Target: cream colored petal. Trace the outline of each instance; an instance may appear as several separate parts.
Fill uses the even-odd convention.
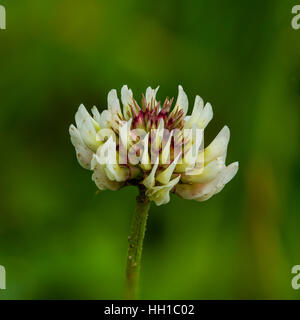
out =
[[[94,119],[98,124],[100,127],[101,117],[101,116],[96,106],[92,106],[94,107],[91,109],[93,116]]]
[[[175,193],[179,195],[181,197],[185,199],[191,200],[196,198],[200,193],[201,195],[201,190],[203,189],[205,185],[203,184],[188,184],[182,183],[176,185]]]
[[[104,169],[104,165],[102,165],[98,162],[97,157],[96,155],[93,155],[92,163],[92,168],[93,172],[92,179],[100,190],[105,190],[107,189],[112,190],[116,190],[120,189],[123,185],[124,184],[115,181],[111,181],[107,176]]]
[[[169,194],[172,189],[177,185],[180,179],[180,175],[172,180],[166,185],[162,186],[157,186],[147,189],[146,194],[150,200],[154,201],[157,206],[168,203],[170,200],[170,196]]]
[[[117,164],[112,164],[108,163],[105,167],[105,171],[107,175],[110,180],[115,181],[121,182],[125,181],[129,178],[130,174],[130,172],[128,168],[126,167],[122,167]]]
[[[86,123],[85,125],[90,127],[91,130],[94,129],[92,121],[92,117],[91,116],[83,104],[81,104],[78,109],[75,115],[75,120],[77,127],[81,126],[83,122]]]
[[[203,99],[199,96],[197,95],[195,99],[195,101],[193,109],[191,116],[186,116],[185,119],[185,128],[191,128],[193,124],[197,124],[203,111]]]
[[[147,171],[151,170],[151,164],[148,147],[149,143],[149,133],[144,137],[143,142],[143,147],[144,149],[143,154],[141,160],[141,166],[143,170]]]
[[[91,170],[91,162],[93,155],[93,153],[84,143],[77,128],[73,125],[71,125],[69,129],[69,132],[71,137],[71,141],[76,150],[76,154],[78,161],[83,168]]]
[[[169,134],[169,135],[168,139],[165,145],[162,145],[161,159],[161,163],[164,164],[168,164],[170,163],[170,159],[171,143],[172,138],[173,134],[173,132],[172,130]]]
[[[126,167],[120,166],[117,161],[117,157],[116,144],[112,136],[110,136],[103,146],[99,148],[99,152],[101,152],[101,150],[100,149],[104,149],[106,148],[108,152],[107,161],[105,161],[105,164],[104,169],[107,176],[110,180],[120,182],[126,181],[129,177],[130,173],[128,168]],[[98,156],[98,151],[97,154]],[[99,162],[102,163],[104,162]]]
[[[124,122],[124,123],[121,127],[119,131],[119,137],[125,150],[129,150],[129,148],[131,145],[132,140],[130,136],[131,127],[132,123],[132,118],[131,118],[126,122]]]
[[[176,172],[174,173],[185,173],[190,170],[191,170],[191,164],[188,163],[184,160],[186,159],[181,159],[180,163],[176,165],[176,167],[174,171]]]
[[[167,184],[168,184],[176,166],[178,161],[181,156],[181,154],[179,154],[169,166],[163,171],[157,175],[156,180],[161,183],[166,185]]]
[[[203,110],[203,107],[204,103],[202,98],[198,95],[197,95],[195,99],[193,110],[191,116],[195,120],[199,118]]]
[[[110,127],[110,123],[112,119],[111,114],[111,112],[107,110],[105,110],[101,113],[100,118],[100,122],[99,120],[100,127],[101,129],[105,128],[109,128]]]
[[[176,105],[184,111],[184,114],[185,116],[188,110],[188,99],[186,94],[183,89],[181,85],[179,85],[178,88],[178,96],[177,100]]]
[[[221,191],[227,183],[231,181],[236,174],[238,170],[239,165],[238,162],[236,162],[231,164],[222,170],[219,174],[212,182],[208,183],[206,187],[204,189],[201,196],[196,198],[195,200],[199,201],[203,201],[207,200],[213,196]]]
[[[131,110],[129,106],[134,104],[133,101],[133,93],[131,89],[128,89],[127,85],[124,85],[121,90],[121,99],[123,106],[123,114],[125,119],[128,120],[131,116]]]
[[[188,199],[194,199],[198,201],[203,201],[208,199],[217,193],[221,191],[226,184],[234,177],[237,172],[238,168],[238,163],[236,162],[226,167],[217,175],[215,179],[207,183],[183,184],[177,184],[175,192],[183,198]]]
[[[203,110],[202,111],[200,116],[197,121],[197,126],[198,124],[199,128],[205,129],[205,127],[206,127],[213,117],[213,111],[212,107],[210,103],[206,103],[206,104]]]
[[[112,129],[108,128],[104,128],[100,130],[99,130],[97,134],[97,140],[102,142],[106,142],[111,136],[114,142],[116,142],[116,135],[114,131]]]
[[[224,126],[223,128],[216,137],[211,143],[204,151],[204,157],[205,163],[207,163],[219,157],[223,156],[226,152],[230,137],[230,131],[228,127]]]
[[[189,128],[191,124],[191,115],[187,115],[189,116],[185,116],[184,119],[184,128]]]
[[[194,144],[191,139],[188,147],[186,144],[184,147],[184,155],[182,159],[177,165],[175,169],[176,174],[177,173],[185,173],[193,169],[195,166],[199,156],[199,149],[201,148],[203,139],[203,131],[199,129],[197,129],[197,137]],[[190,137],[192,136],[192,132],[190,130]],[[187,136],[186,133],[185,136]]]
[[[159,88],[159,86],[155,89],[150,88],[152,87],[148,87],[146,90],[146,97],[145,95],[146,101],[148,105],[153,101],[155,102],[155,106],[157,102],[156,101],[156,95]]]
[[[81,106],[79,108],[75,115],[75,119],[77,127],[84,142],[91,150],[96,151],[98,146],[99,146],[99,142],[96,139],[96,130],[94,124],[94,120],[83,105],[79,105]]]
[[[142,183],[144,184],[146,188],[149,188],[154,186],[155,184],[155,174],[158,167],[159,162],[157,158],[157,160],[155,164],[154,164],[152,169],[149,175],[144,179]]]
[[[184,146],[184,157],[182,163],[182,165],[177,167],[176,171],[177,169],[178,171],[181,166],[184,170],[180,172],[183,172],[189,170],[190,170],[194,167],[198,157],[200,148],[203,148],[203,143],[204,133],[203,129],[200,129],[194,124],[193,123],[192,128],[188,129],[184,129],[184,138],[186,141],[190,141],[190,143]]]
[[[96,130],[97,131],[101,130],[100,129],[100,119],[101,117],[99,112],[97,108],[96,107],[95,105],[91,110],[93,115],[93,123]]]
[[[121,114],[120,103],[117,95],[117,91],[114,89],[112,89],[108,94],[108,110],[111,111],[112,115],[114,116],[118,114]]]
[[[164,120],[162,119],[160,119],[159,122],[157,129],[152,129],[151,132],[151,141],[153,141],[153,146],[155,150],[159,150],[161,146],[162,141],[164,132]]]
[[[214,179],[221,171],[225,166],[223,160],[219,158],[215,160],[214,160],[206,165],[206,166],[202,168],[198,168],[191,171],[184,175],[182,175],[181,180],[184,183],[206,183]]]
[[[96,152],[98,162],[103,165],[110,164],[116,164],[117,162],[117,158],[116,143],[111,135],[105,143],[100,142],[102,143],[101,144],[97,150],[97,154]]]
[[[131,89],[128,89],[127,85],[124,85],[121,90],[121,100],[124,107],[133,104],[133,93]]]

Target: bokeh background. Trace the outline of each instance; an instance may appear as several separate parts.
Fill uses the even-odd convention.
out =
[[[97,194],[90,172],[80,167],[69,139],[68,128],[80,103],[105,109],[108,90],[127,84],[139,98],[148,85],[160,87],[158,98],[177,95],[177,84],[183,84],[192,104],[196,93],[213,104],[215,117],[206,130],[206,143],[210,142],[225,123],[232,129],[227,162],[240,161],[238,176],[219,194],[204,203],[187,201],[173,195],[169,204],[159,207],[152,205],[145,242],[141,279],[141,298],[146,299],[299,299],[300,292],[291,288],[291,266],[300,263],[300,155],[299,148],[300,78],[300,32],[291,28],[293,1],[285,0],[246,1],[186,0],[143,1],[139,0],[25,0],[0,0],[7,10],[7,31],[0,30],[0,173],[0,262],[7,270],[7,291],[0,291],[0,299],[118,299],[123,297],[128,231],[137,193],[136,188],[127,188],[117,192],[108,191]]]

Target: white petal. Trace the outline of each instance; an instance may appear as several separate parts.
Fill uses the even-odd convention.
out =
[[[213,111],[212,107],[210,103],[206,103],[206,104],[198,120],[197,121],[198,126],[203,129],[204,129],[211,120],[213,117]]]
[[[130,149],[129,148],[130,142],[131,144],[131,139],[130,134],[132,122],[132,118],[131,118],[126,122],[124,122],[124,123],[121,127],[119,131],[119,137],[121,141],[122,145],[122,147],[126,150]]]
[[[129,169],[126,167],[122,167],[117,163],[116,154],[116,144],[111,135],[110,137],[105,143],[105,144],[100,147],[97,152],[97,159],[100,164],[104,162],[103,161],[99,161],[99,159],[98,155],[101,154],[102,149],[103,149],[105,153],[105,148],[108,152],[107,160],[104,160],[105,166],[104,164],[104,169],[107,176],[110,180],[115,181],[121,182],[126,181],[129,177],[129,173],[130,175]],[[103,159],[105,156],[105,154],[103,154]]]
[[[219,157],[223,156],[226,152],[230,137],[230,132],[229,127],[225,126],[223,128],[216,137],[211,143],[204,151],[204,159],[206,163],[207,163]]]
[[[215,194],[221,191],[228,182],[234,177],[238,170],[238,161],[226,167],[211,181],[207,183],[181,184],[176,185],[176,193],[183,198],[188,199],[193,199],[198,201],[202,201],[207,200]]]
[[[110,127],[110,123],[112,119],[111,112],[107,110],[105,110],[101,113],[100,117],[100,121],[99,122],[101,130],[103,128],[108,128]]]
[[[110,136],[106,142],[101,144],[98,148],[96,153],[98,162],[103,165],[110,164],[116,164],[117,162],[117,158],[116,143],[114,140],[113,136]],[[98,138],[101,139],[101,138],[102,137]]]
[[[78,109],[75,115],[75,120],[77,127],[81,126],[84,121],[88,122],[86,124],[86,125],[90,125],[91,130],[93,127],[92,120],[90,115],[83,104],[81,104]]]
[[[96,106],[92,106],[94,107],[91,109],[93,116],[94,120],[100,125],[101,120],[101,116]]]
[[[183,168],[187,169],[185,165],[186,165],[191,168],[193,168],[194,167],[197,160],[200,148],[203,147],[203,143],[204,133],[203,129],[200,129],[194,124],[193,123],[192,128],[184,130],[184,139],[188,139],[185,141],[190,141],[190,143],[186,145],[184,145],[184,152],[185,152],[183,160]],[[185,151],[188,150],[187,152]]]
[[[197,95],[195,99],[194,107],[193,108],[192,115],[191,115],[194,119],[198,119],[200,117],[202,110],[203,112],[203,107],[204,103],[202,98],[198,95]]]
[[[177,100],[176,105],[184,111],[184,116],[187,113],[188,109],[188,99],[186,94],[183,89],[181,85],[179,85],[178,88],[178,96]]]
[[[143,170],[147,171],[151,170],[151,162],[150,160],[148,147],[149,143],[149,133],[147,133],[147,134],[143,140],[143,154],[141,160],[141,166]]]
[[[111,111],[112,115],[116,115],[121,113],[120,104],[117,94],[117,91],[114,89],[112,89],[108,94],[108,110]]]
[[[121,188],[123,184],[115,181],[111,181],[107,176],[104,169],[104,165],[102,165],[98,162],[97,157],[98,156],[94,155],[92,161],[92,170],[94,171],[92,176],[92,180],[96,183],[97,187],[101,190],[109,189],[110,190],[117,190]]]
[[[112,129],[108,128],[104,128],[100,130],[99,130],[97,134],[97,140],[103,142],[105,142],[111,137],[114,142],[116,142],[116,135],[114,131]]]
[[[158,157],[155,164],[154,164],[152,169],[149,175],[144,179],[142,183],[144,184],[146,188],[149,188],[154,186],[155,184],[155,174],[158,167],[159,162]]]
[[[191,124],[191,116],[189,115],[184,117],[185,123],[184,128],[189,128]]]
[[[128,168],[126,167],[121,167],[117,164],[112,164],[108,163],[105,167],[105,171],[110,180],[121,182],[125,181],[129,178],[130,172]]]
[[[127,85],[124,85],[121,90],[121,99],[123,106],[123,114],[125,119],[128,120],[131,116],[131,112],[130,105],[133,105],[133,94],[131,89],[128,89]]]
[[[181,180],[185,183],[206,183],[214,179],[220,172],[225,166],[223,160],[220,158],[217,159],[209,163],[203,168],[196,169],[192,171],[187,173],[186,175],[182,175]]]
[[[84,143],[77,128],[73,125],[71,125],[69,129],[69,132],[71,137],[71,141],[76,150],[76,154],[78,161],[83,168],[87,169],[91,169],[91,162],[93,155],[93,153]]]
[[[132,105],[133,101],[133,94],[131,89],[128,89],[127,85],[124,85],[121,90],[121,100],[124,107],[130,105]]]
[[[168,203],[170,201],[170,197],[169,192],[173,189],[175,185],[177,185],[180,179],[180,176],[179,176],[174,179],[170,181],[167,185],[161,186],[157,186],[147,189],[146,194],[150,200],[154,201],[157,206]]]
[[[156,103],[156,95],[159,88],[159,86],[155,89],[150,88],[152,87],[148,87],[146,90],[146,101],[148,105],[149,105],[153,100],[156,106],[157,101]]]
[[[163,171],[157,175],[156,180],[163,184],[168,184],[176,166],[178,161],[181,156],[181,152],[168,167]]]
[[[171,131],[170,133],[169,131],[169,136],[167,141],[164,146],[163,144],[162,147],[161,160],[162,164],[168,164],[170,163],[170,159],[171,143],[172,138],[173,134],[173,131]]]
[[[97,133],[93,122],[94,120],[83,105],[80,105],[79,109],[78,110],[75,115],[75,119],[77,126],[77,127],[84,142],[91,150],[96,151],[99,144],[96,139],[96,133]]]
[[[201,97],[197,95],[195,99],[194,107],[192,112],[191,116],[186,116],[185,119],[185,123],[186,123],[185,127],[187,128],[191,128],[194,123],[195,125],[198,121],[200,117],[203,110],[203,101]]]
[[[221,191],[227,183],[231,181],[236,174],[238,170],[239,165],[238,162],[236,162],[231,164],[222,170],[219,174],[212,182],[208,183],[206,187],[204,189],[201,196],[197,197],[195,200],[199,201],[203,201],[207,200],[213,196]]]
[[[175,193],[179,195],[181,197],[185,199],[191,200],[194,199],[201,194],[202,189],[205,187],[205,184],[189,184],[181,183],[176,186]]]
[[[239,162],[234,162],[226,167],[222,172],[219,177],[220,178],[219,185],[221,184],[225,184],[224,185],[231,181],[233,179],[237,172],[239,167]]]
[[[163,140],[164,130],[164,120],[162,119],[160,119],[159,122],[157,129],[152,129],[151,132],[151,139],[153,142],[152,144],[155,150],[159,150],[161,146],[162,138]]]

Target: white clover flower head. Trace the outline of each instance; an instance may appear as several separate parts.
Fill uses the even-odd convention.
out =
[[[186,116],[188,109],[188,97],[180,85],[177,100],[172,110],[173,99],[166,98],[163,104],[156,101],[157,89],[148,88],[139,105],[133,97],[132,91],[125,84],[121,90],[122,109],[115,88],[108,93],[108,107],[101,114],[96,107],[91,108],[92,115],[81,104],[75,116],[76,127],[72,124],[69,129],[72,143],[75,148],[78,161],[84,168],[93,171],[92,178],[100,190],[116,190],[129,185],[135,185],[145,188],[146,196],[158,205],[168,203],[170,199],[170,192],[174,192],[183,198],[204,201],[221,191],[225,185],[234,177],[238,169],[238,161],[227,166],[225,162],[230,135],[229,127],[225,126],[208,146],[204,149],[204,129],[213,117],[212,106],[208,103],[204,104],[200,97],[196,96],[192,114]]]

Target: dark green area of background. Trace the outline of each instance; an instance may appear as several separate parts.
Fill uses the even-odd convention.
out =
[[[206,130],[205,140],[208,144],[226,123],[232,131],[228,154],[228,163],[238,160],[241,166],[238,174],[222,193],[203,203],[188,201],[172,195],[170,204],[159,207],[152,205],[145,242],[141,280],[141,296],[148,299],[299,298],[300,292],[291,288],[291,267],[300,263],[300,197],[299,107],[300,102],[300,30],[294,31],[291,26],[293,1],[263,1],[169,0],[165,1],[111,0],[45,0],[9,1],[1,0],[7,11],[7,31],[0,30],[0,182],[0,264],[7,268],[7,291],[0,291],[0,298],[27,299],[64,298],[119,299],[123,294],[128,232],[137,190],[131,188],[97,194],[90,172],[80,167],[69,139],[68,128],[80,103],[106,109],[106,94],[112,88],[120,89],[123,84],[129,84],[138,99],[148,86],[160,86],[158,97],[177,96],[177,84],[182,84],[192,104],[196,93],[212,104],[215,116]]]

